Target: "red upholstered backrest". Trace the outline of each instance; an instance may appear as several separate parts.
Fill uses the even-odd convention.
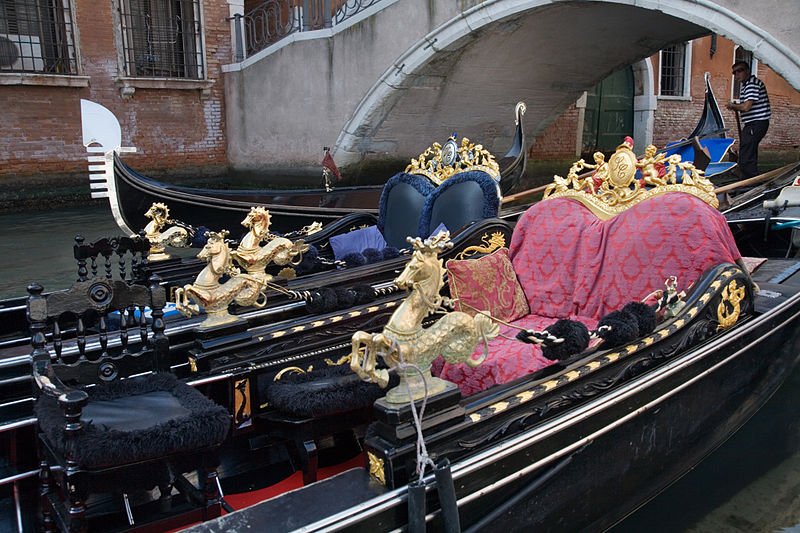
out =
[[[682,290],[698,279],[703,271],[719,263],[732,262],[741,257],[726,221],[720,213],[696,197],[683,193],[669,193],[642,202],[607,221],[602,221],[576,200],[557,198],[536,203],[522,216],[515,229],[510,248],[512,263],[528,300],[532,314],[549,317],[588,316],[598,318],[632,301],[642,299],[654,290],[663,289],[665,280],[674,274],[678,279],[678,289]]]

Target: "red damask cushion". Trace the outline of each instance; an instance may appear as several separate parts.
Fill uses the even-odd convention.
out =
[[[664,281],[670,276],[678,276],[678,290],[683,290],[699,278],[703,271],[717,264],[734,261],[741,257],[724,216],[698,198],[684,193],[668,193],[633,206],[610,220],[602,221],[577,201],[563,198],[550,199],[536,204],[523,215],[515,228],[510,249],[511,260],[527,298],[532,314],[558,318],[573,315],[600,317],[656,290],[664,288]]]
[[[500,248],[491,254],[476,259],[448,260],[446,266],[451,297],[457,299],[456,309],[474,316],[477,310],[489,312],[493,317],[509,322],[529,314],[529,306],[510,261],[508,249]]]

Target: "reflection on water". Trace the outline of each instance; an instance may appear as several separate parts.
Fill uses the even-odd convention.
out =
[[[769,533],[777,531],[800,531],[796,526],[800,521],[800,456],[798,442],[800,422],[797,417],[796,396],[800,389],[800,371],[795,371],[788,381],[768,403],[735,435],[695,469],[654,500],[613,529],[611,533],[668,532],[716,533],[721,532]],[[74,235],[81,233],[88,241],[121,234],[108,209],[108,207],[62,209],[43,212],[0,215],[0,223],[5,230],[0,236],[0,298],[25,295],[27,283],[36,280],[50,290],[66,288],[76,279],[76,265],[72,252]]]
[[[798,416],[797,394],[800,390],[800,369],[796,368],[793,373],[769,401],[734,435],[694,469],[652,501],[613,529],[609,533],[666,533],[679,532],[702,533],[734,532],[751,533],[769,533],[781,531],[800,532],[800,459],[800,420]]]
[[[33,281],[37,281],[49,291],[66,288],[77,279],[76,261],[73,256],[74,236],[81,233],[89,242],[102,237],[116,236],[121,233],[107,206],[90,206],[92,207],[63,209],[29,213],[0,214],[0,225],[3,229],[0,239],[0,279],[0,298],[26,295],[26,286]]]

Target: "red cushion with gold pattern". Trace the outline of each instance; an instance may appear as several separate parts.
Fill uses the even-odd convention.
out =
[[[507,248],[500,248],[491,254],[476,259],[448,260],[446,266],[451,297],[457,300],[456,309],[474,316],[477,311],[487,311],[494,317],[504,321],[512,321],[529,314],[528,303],[512,266]]]
[[[530,314],[513,323],[525,329],[542,329],[560,317],[583,321],[590,329],[595,327],[599,318],[635,300],[640,300],[655,290],[664,288],[664,282],[671,276],[677,276],[679,292],[696,281],[705,270],[721,263],[734,262],[741,257],[724,216],[718,211],[694,196],[681,193],[671,193],[639,203],[608,221],[602,221],[577,201],[564,198],[549,199],[534,205],[521,217],[514,230],[510,251],[512,265],[529,304]],[[480,366],[471,368],[464,364],[452,365],[438,358],[434,363],[434,374],[457,384],[465,396],[521,377],[552,363],[542,356],[539,346],[499,337],[489,342],[489,356]],[[518,330],[501,325],[501,334],[514,338]],[[483,351],[480,343],[475,351]]]

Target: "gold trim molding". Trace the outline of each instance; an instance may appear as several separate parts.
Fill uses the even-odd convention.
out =
[[[456,140],[458,135],[454,133],[443,145],[435,142],[421,154],[418,159],[411,159],[411,163],[405,169],[405,173],[423,175],[429,178],[431,182],[438,186],[446,180],[460,173],[475,170],[486,172],[497,182],[500,178],[499,166],[493,155],[480,144],[471,143],[468,138],[463,137],[459,146]]]
[[[547,187],[544,193],[544,199],[563,197],[580,201],[600,219],[607,220],[635,205],[650,198],[671,192],[681,192],[691,194],[715,208],[719,206],[712,183],[704,176],[704,172],[694,167],[691,162],[683,162],[678,154],[666,157],[664,153],[658,153],[655,145],[647,145],[643,159],[638,159],[632,151],[633,141],[627,136],[625,142],[619,146],[606,163],[604,153],[594,152],[594,163],[588,163],[582,159],[573,164],[566,179],[555,174],[554,182]],[[591,175],[578,173],[587,169],[594,171]],[[641,171],[641,177],[637,178],[637,171]],[[683,171],[679,178],[677,170]]]

